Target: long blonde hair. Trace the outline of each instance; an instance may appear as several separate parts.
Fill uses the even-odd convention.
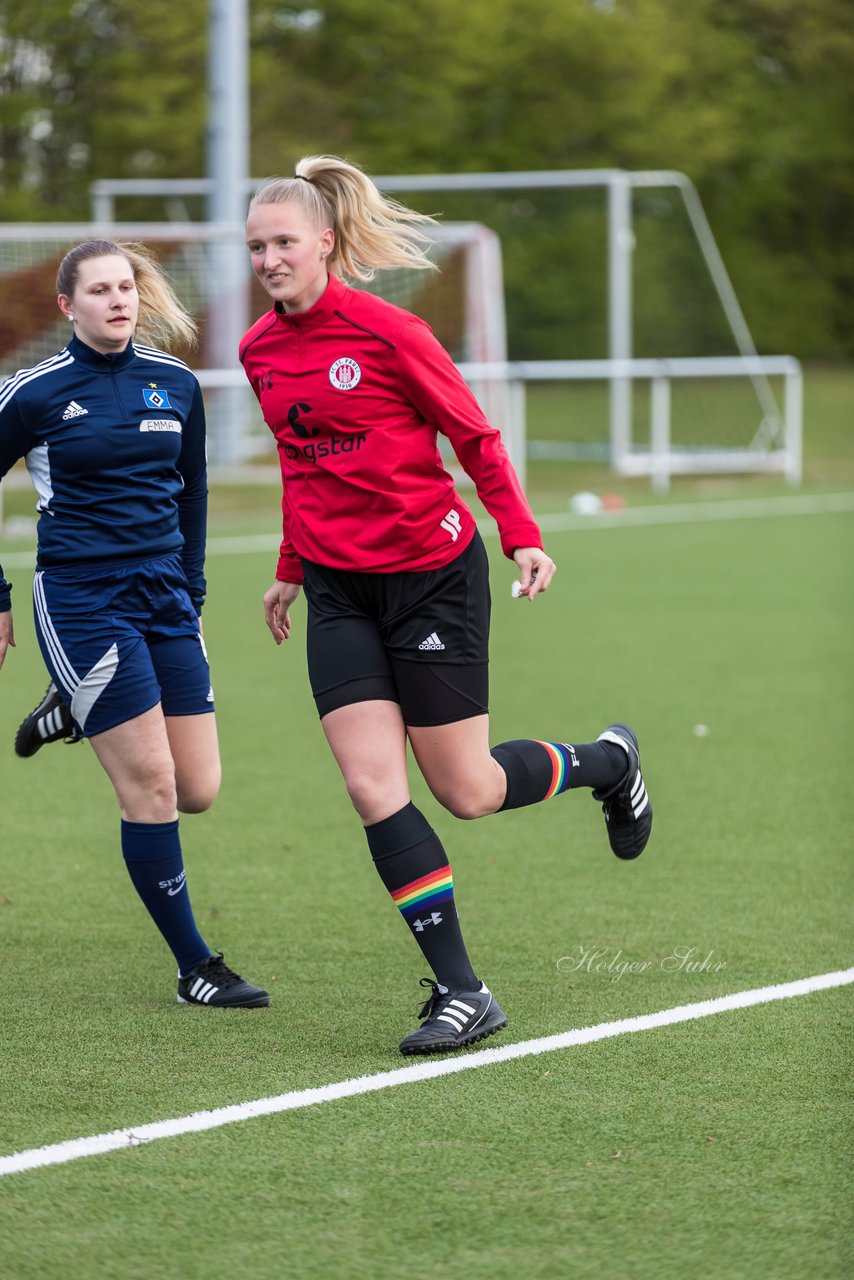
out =
[[[433,270],[437,269],[427,256],[431,240],[425,229],[437,224],[432,217],[417,212],[382,194],[371,179],[359,167],[335,155],[304,156],[296,165],[294,178],[269,178],[254,194],[249,206],[250,212],[257,205],[295,201],[322,227],[331,226],[335,232],[335,242],[328,259],[329,266],[345,277],[364,282],[370,281],[378,270],[395,267]]]
[[[140,299],[139,314],[134,337],[157,346],[187,345],[195,346],[198,336],[198,329],[195,321],[184,307],[156,260],[144,245],[134,242],[114,242],[106,240],[91,240],[78,245],[67,253],[60,264],[56,280],[56,292],[72,298],[79,279],[80,263],[90,259],[116,255],[125,258],[131,268]]]

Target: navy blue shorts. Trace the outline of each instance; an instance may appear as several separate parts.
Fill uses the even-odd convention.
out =
[[[160,702],[165,716],[185,716],[214,710],[208,663],[198,617],[187,591],[186,579],[178,554],[119,566],[53,568],[37,571],[33,584],[36,631],[44,660],[58,689],[70,706],[74,720],[87,738],[139,716]]]
[[[399,702],[407,726],[438,726],[488,713],[488,649],[491,605],[487,554],[477,532],[468,547],[451,563],[437,570],[380,574],[336,570],[304,560],[304,586],[308,607],[307,642],[309,677],[320,718],[343,706],[378,699]]]

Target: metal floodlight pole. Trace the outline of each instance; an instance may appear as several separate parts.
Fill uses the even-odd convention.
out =
[[[208,197],[209,220],[216,222],[240,222],[243,218],[243,189],[248,178],[247,0],[211,0],[210,13],[208,152],[208,175],[212,185]]]
[[[629,177],[622,173],[613,173],[608,184],[608,324],[609,358],[614,361],[630,360],[632,356],[632,255],[634,244],[632,225],[632,192]],[[610,435],[612,464],[617,467],[621,458],[629,452],[631,445],[632,411],[632,382],[630,376],[616,375],[610,380]]]
[[[249,169],[248,160],[249,115],[247,70],[248,52],[247,0],[210,0],[210,43],[208,73],[209,112],[208,119],[208,220],[214,223],[241,224],[245,217],[244,193]],[[207,326],[209,361],[213,367],[226,368],[234,364],[241,336],[248,326],[247,252],[238,240],[210,245],[209,322]],[[226,464],[240,460],[240,392],[230,388],[216,391],[212,419],[212,442],[215,461]]]

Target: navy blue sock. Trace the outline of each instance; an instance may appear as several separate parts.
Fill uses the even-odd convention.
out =
[[[174,955],[181,973],[185,974],[211,953],[196,926],[186,885],[177,820],[159,825],[121,821],[122,851],[132,883],[154,922]]]
[[[617,785],[626,774],[628,766],[628,756],[619,746],[606,742],[576,745],[527,739],[504,742],[492,749],[491,754],[507,775],[507,791],[501,809],[520,808],[543,801],[572,788],[587,787],[605,791]]]

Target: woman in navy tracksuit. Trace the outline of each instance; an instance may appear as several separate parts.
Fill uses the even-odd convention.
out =
[[[57,355],[6,380],[0,389],[0,477],[23,456],[38,494],[38,554],[34,584],[35,630],[55,688],[48,697],[54,717],[88,740],[114,787],[121,809],[121,847],[134,886],[178,962],[178,1001],[212,1006],[251,1007],[269,1004],[268,993],[246,982],[211,951],[196,927],[187,890],[178,829],[178,812],[202,812],[212,805],[220,785],[220,764],[211,684],[199,617],[205,594],[204,555],[207,498],[204,409],[199,384],[187,365],[166,351],[132,342],[137,326],[158,338],[192,340],[196,329],[157,267],[140,247],[93,240],[75,248],[62,260],[57,280],[58,306],[73,327],[73,338]],[[0,666],[13,640],[10,588],[0,568]]]

